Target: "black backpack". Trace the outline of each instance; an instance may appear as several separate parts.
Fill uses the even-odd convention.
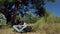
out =
[[[31,26],[27,26],[24,30],[26,32],[31,32],[32,31],[32,27]]]

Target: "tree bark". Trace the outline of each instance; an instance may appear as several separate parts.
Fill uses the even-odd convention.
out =
[[[14,10],[12,19],[13,19],[11,23],[12,23],[13,26],[14,23],[16,18],[16,14],[18,9],[18,3],[19,2],[15,1],[15,9]]]

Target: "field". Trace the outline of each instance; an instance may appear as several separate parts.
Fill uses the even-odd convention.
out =
[[[2,26],[2,28],[0,28],[0,34],[60,34],[60,17],[55,17],[55,16],[42,17],[42,18],[39,18],[37,20],[34,18],[34,21],[36,20],[36,22],[33,22],[35,25],[31,24],[30,22],[28,22],[29,24],[28,25],[31,25],[33,29],[33,31],[32,32],[27,32],[25,33],[23,32],[23,33],[14,32],[14,29],[9,27],[9,25],[6,26]],[[6,22],[5,22],[6,20],[5,21],[4,20],[2,22],[0,22],[0,25],[6,25]],[[26,22],[26,23],[28,23]],[[28,20],[29,21],[29,20]],[[32,26],[33,25],[33,26]]]
[[[10,28],[0,29],[0,34],[60,34],[60,23],[56,23],[54,24],[45,24],[42,29],[37,30],[32,32],[22,33],[14,32],[13,28]]]

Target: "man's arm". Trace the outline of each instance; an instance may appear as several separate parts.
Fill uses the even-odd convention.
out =
[[[19,25],[22,26],[26,26],[26,25],[25,21],[23,25]]]
[[[17,27],[26,26],[27,24],[26,25],[25,21],[23,25],[16,25]]]

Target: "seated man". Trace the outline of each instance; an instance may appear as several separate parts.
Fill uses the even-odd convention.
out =
[[[13,28],[18,32],[22,32],[23,29],[27,27],[25,22],[20,18],[19,18],[16,24],[13,25]],[[20,28],[20,29],[19,30],[19,28]]]

